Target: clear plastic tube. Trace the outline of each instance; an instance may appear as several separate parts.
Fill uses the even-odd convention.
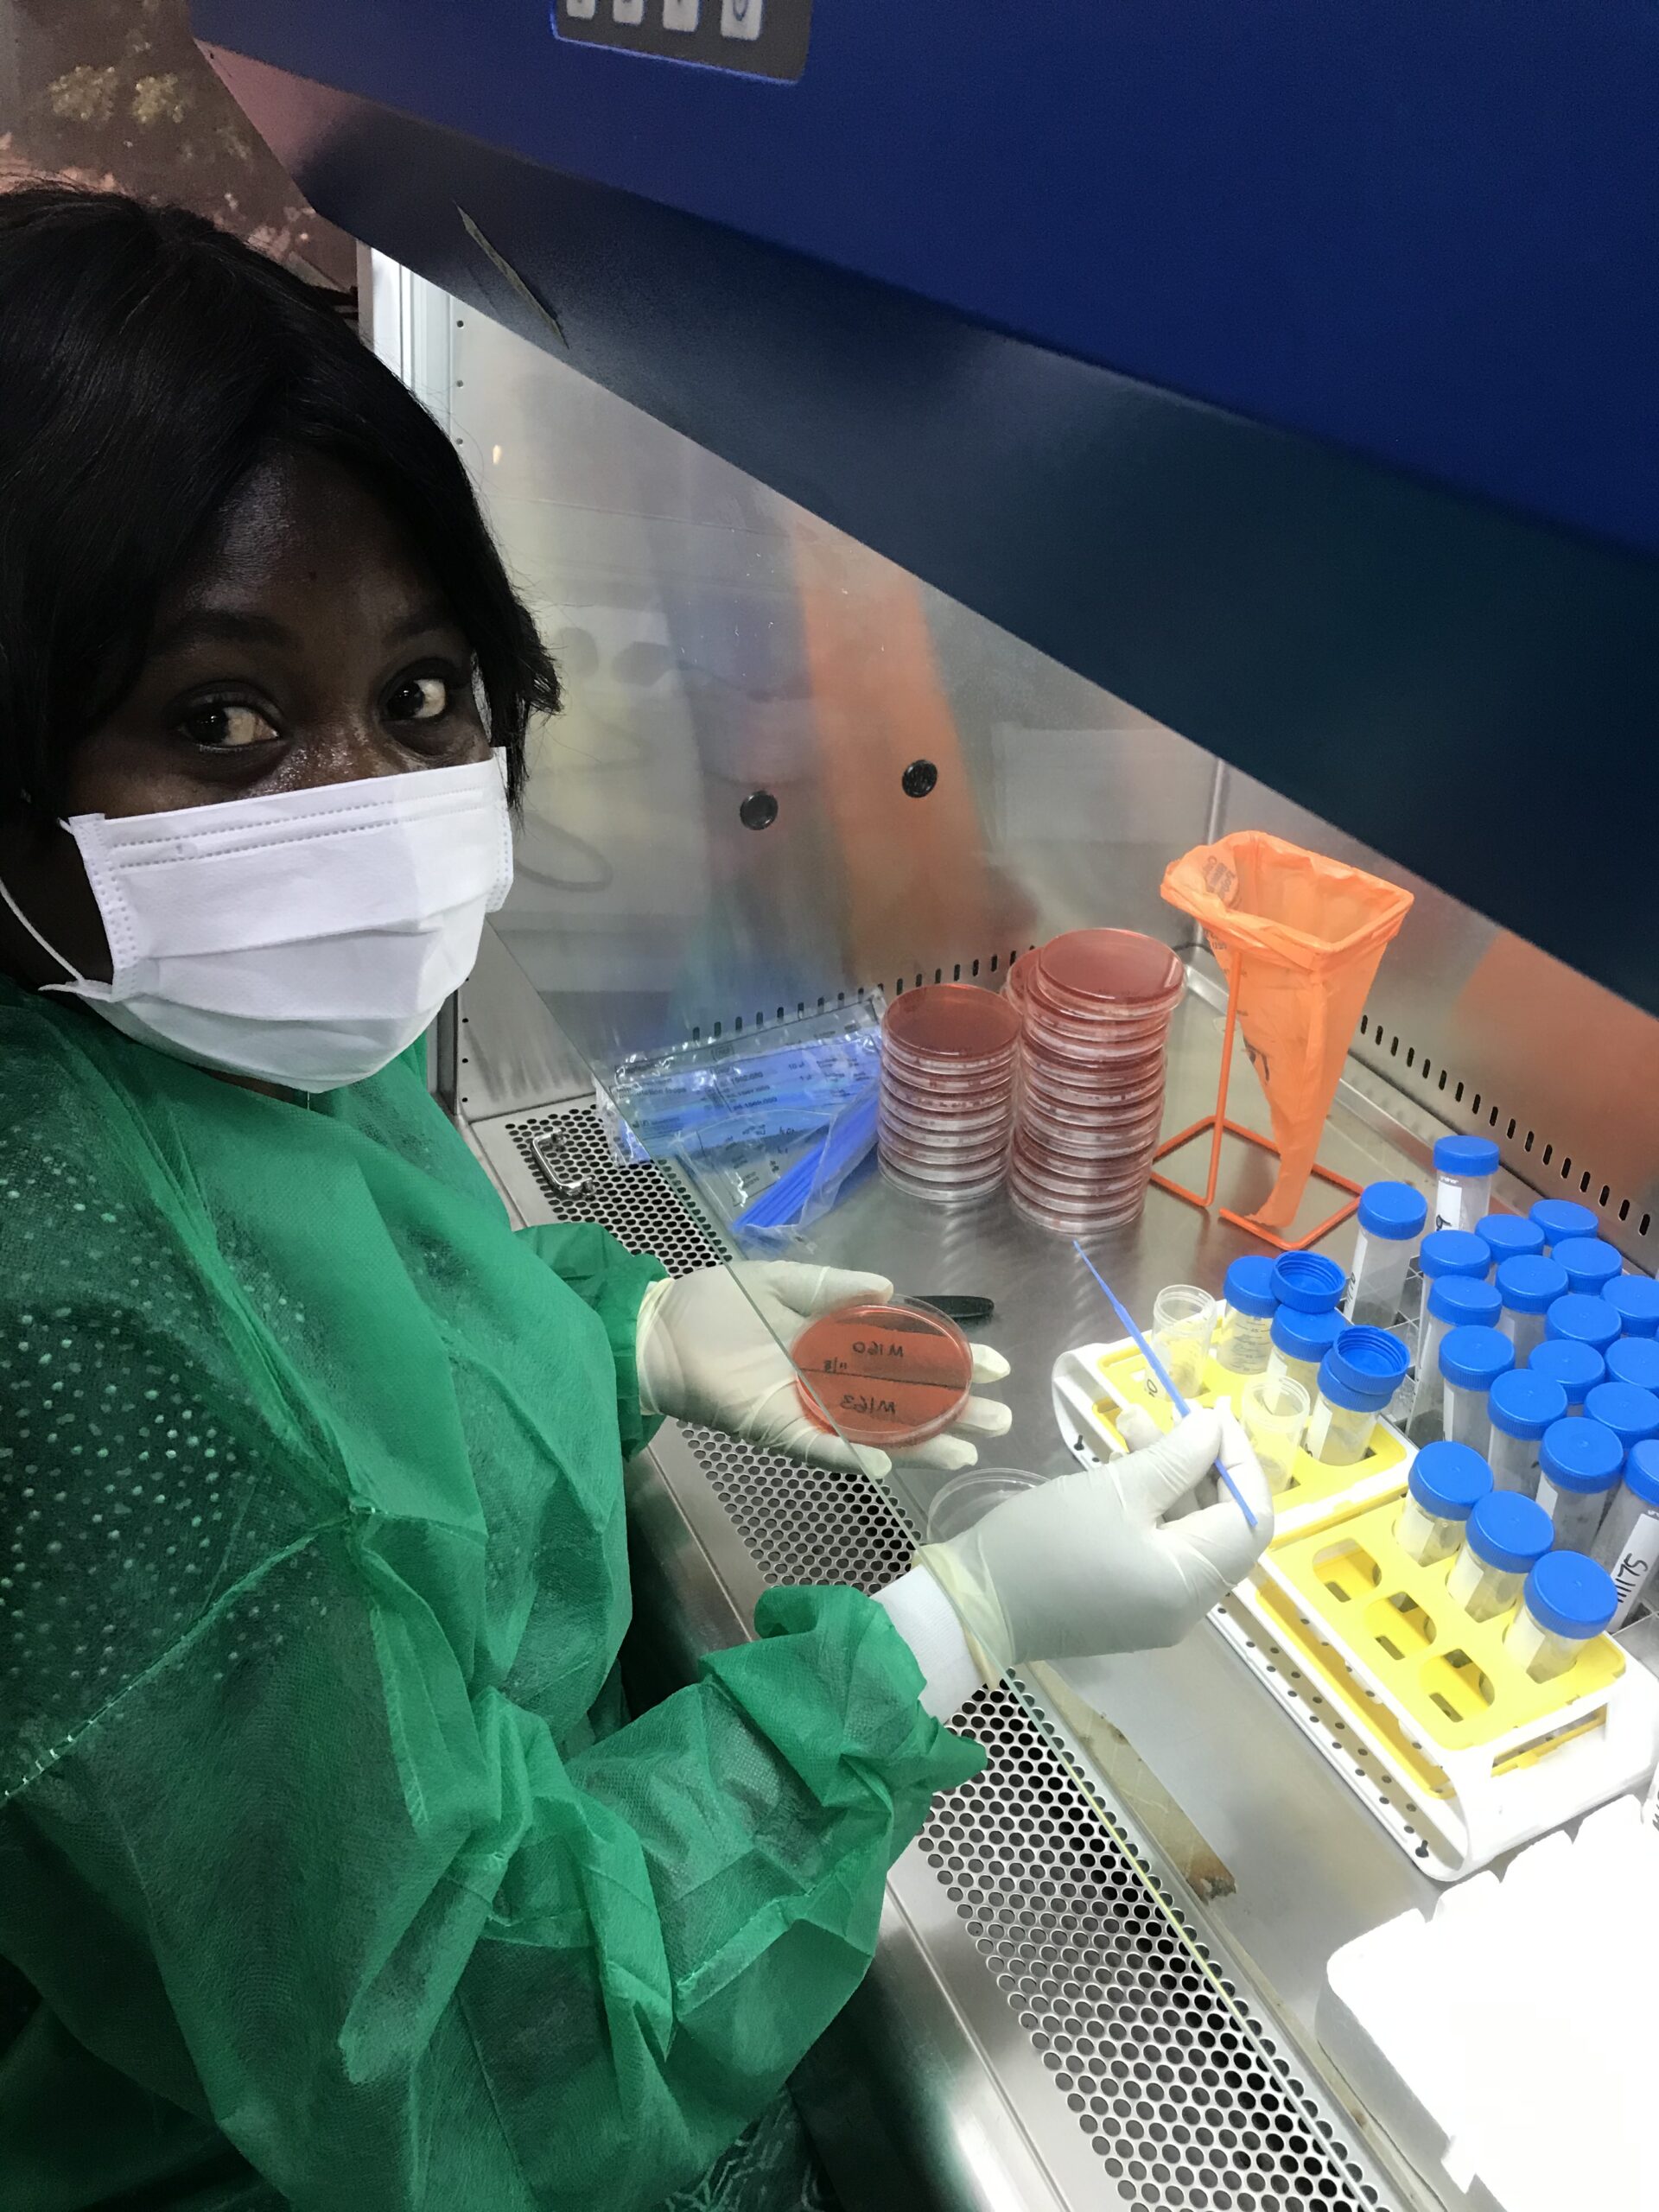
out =
[[[1294,1382],[1306,1392],[1311,1405],[1318,1392],[1318,1363],[1293,1357],[1287,1355],[1277,1346],[1271,1346],[1267,1373],[1269,1377]]]
[[[1481,1560],[1465,1542],[1449,1571],[1446,1586],[1448,1598],[1476,1622],[1489,1621],[1513,1609],[1519,1602],[1525,1579],[1524,1572],[1509,1572]]]
[[[1338,1404],[1322,1395],[1313,1409],[1307,1433],[1308,1454],[1325,1465],[1350,1465],[1363,1460],[1370,1451],[1377,1416],[1376,1409],[1355,1409]]]
[[[1419,1446],[1437,1440],[1446,1433],[1445,1402],[1440,1376],[1439,1357],[1440,1344],[1453,1324],[1427,1310],[1426,1300],[1419,1341],[1416,1366],[1418,1381],[1408,1433],[1411,1440]]]
[[[1416,1238],[1382,1238],[1361,1230],[1356,1246],[1346,1310],[1354,1325],[1391,1328],[1400,1315],[1409,1263],[1416,1248]]]
[[[1239,1395],[1240,1417],[1247,1436],[1275,1497],[1289,1487],[1310,1411],[1309,1393],[1298,1381],[1269,1372],[1250,1378]]]
[[[1493,1471],[1496,1489],[1536,1497],[1539,1478],[1539,1439],[1516,1436],[1491,1422],[1487,1455]]]
[[[1154,1308],[1151,1339],[1177,1390],[1190,1399],[1199,1395],[1217,1317],[1217,1302],[1210,1294],[1195,1286],[1178,1284],[1166,1287],[1158,1294]]]
[[[1470,1446],[1487,1457],[1492,1435],[1486,1390],[1455,1384],[1442,1376],[1445,1435],[1450,1440]]]
[[[1568,1671],[1593,1637],[1567,1637],[1542,1624],[1523,1602],[1504,1636],[1505,1648],[1534,1681],[1543,1681],[1554,1679]]]
[[[1516,1364],[1523,1368],[1546,1334],[1547,1316],[1542,1313],[1522,1312],[1506,1306],[1503,1310],[1498,1325],[1510,1336],[1516,1347]]]
[[[1624,1624],[1649,1583],[1659,1560],[1659,1504],[1640,1497],[1624,1484],[1614,1494],[1595,1539],[1591,1554],[1611,1573],[1618,1592],[1618,1606],[1611,1625],[1616,1629]]]
[[[1408,1492],[1402,1501],[1395,1534],[1403,1550],[1420,1565],[1430,1566],[1453,1554],[1463,1541],[1465,1524],[1460,1519],[1430,1516]]]
[[[1473,1231],[1478,1222],[1491,1211],[1494,1173],[1466,1177],[1442,1171],[1438,1177],[1435,1205],[1435,1229]]]
[[[1212,1347],[1217,1362],[1233,1374],[1260,1376],[1267,1371],[1273,1349],[1271,1343],[1271,1317],[1243,1313],[1229,1305],[1223,1306]]]
[[[1536,1494],[1538,1502],[1549,1515],[1555,1531],[1555,1543],[1558,1549],[1590,1553],[1612,1494],[1611,1487],[1590,1492],[1557,1487],[1548,1474],[1541,1471]]]

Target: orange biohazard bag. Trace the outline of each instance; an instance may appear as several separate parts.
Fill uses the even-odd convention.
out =
[[[1227,980],[1231,1009],[1265,1094],[1281,1166],[1274,1188],[1253,1220],[1281,1230],[1293,1221],[1307,1183],[1351,1038],[1382,957],[1413,902],[1409,891],[1263,832],[1240,831],[1193,849],[1170,865],[1162,881],[1162,896],[1199,922]],[[1224,1088],[1217,1115],[1224,1115]]]

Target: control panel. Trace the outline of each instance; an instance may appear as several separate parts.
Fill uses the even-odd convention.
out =
[[[550,22],[558,37],[785,80],[798,79],[804,68],[810,37],[812,0],[552,0]]]

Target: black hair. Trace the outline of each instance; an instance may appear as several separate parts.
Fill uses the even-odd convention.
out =
[[[354,334],[340,296],[307,283],[193,213],[50,183],[0,192],[0,818],[22,805],[54,816],[63,811],[72,750],[118,705],[141,672],[159,601],[248,474],[276,454],[315,454],[345,468],[381,505],[432,577],[475,655],[493,742],[508,753],[510,793],[521,789],[529,716],[559,705],[557,674],[505,572],[458,454],[436,422]]]

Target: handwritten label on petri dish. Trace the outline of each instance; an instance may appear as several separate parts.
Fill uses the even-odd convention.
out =
[[[957,1417],[966,1402],[971,1382],[971,1353],[960,1332],[943,1317],[906,1307],[847,1307],[811,1323],[795,1344],[792,1353],[802,1402],[810,1419],[853,1441],[887,1448],[919,1442],[941,1433]]]

